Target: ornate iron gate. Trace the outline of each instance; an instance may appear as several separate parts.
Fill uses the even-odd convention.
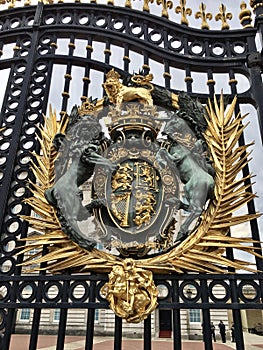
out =
[[[27,274],[19,265],[23,260],[23,256],[16,256],[17,248],[23,244],[18,239],[28,235],[28,224],[21,219],[20,215],[29,215],[31,208],[22,200],[30,195],[27,186],[28,180],[34,181],[29,162],[33,152],[39,152],[36,126],[42,123],[50,101],[56,104],[63,114],[70,106],[70,96],[75,94],[73,89],[78,88],[83,100],[93,94],[101,98],[103,91],[95,91],[94,79],[103,83],[105,74],[113,67],[124,77],[133,70],[143,69],[146,75],[155,65],[158,72],[162,71],[159,84],[177,93],[174,83],[180,71],[184,75],[181,89],[204,103],[215,94],[215,74],[228,74],[230,90],[227,97],[239,96],[234,113],[238,114],[242,105],[251,104],[257,108],[259,129],[263,140],[263,114],[262,57],[256,46],[256,35],[263,32],[263,4],[259,1],[251,1],[255,16],[255,26],[251,27],[251,17],[244,4],[240,16],[243,30],[208,31],[205,25],[202,30],[188,28],[182,6],[182,24],[178,25],[167,19],[169,7],[164,0],[162,4],[162,18],[149,14],[148,2],[144,4],[144,11],[132,10],[128,1],[125,8],[93,3],[87,4],[42,4],[5,10],[0,13],[0,34],[1,74],[6,86],[1,111],[1,135],[0,189],[1,193],[0,210],[1,244],[0,266],[1,295],[0,330],[2,334],[0,349],[8,350],[15,322],[16,310],[20,308],[34,308],[29,350],[36,349],[42,308],[61,308],[57,342],[57,350],[64,348],[68,310],[72,308],[88,310],[86,330],[86,349],[93,349],[95,310],[109,307],[107,302],[98,292],[108,276],[95,274],[85,275],[66,274],[56,276],[46,275],[45,269],[38,274]],[[173,349],[182,349],[180,310],[185,309],[202,309],[205,350],[213,349],[210,333],[210,310],[231,309],[236,329],[236,349],[245,349],[240,310],[245,309],[262,309],[263,274],[259,272],[253,274],[237,273],[230,269],[226,274],[184,274],[154,275],[155,283],[166,286],[167,296],[158,299],[159,309],[172,309]],[[122,319],[115,316],[114,350],[122,348]],[[206,76],[207,92],[193,91],[194,77],[196,72]],[[144,320],[144,349],[151,349],[151,317]],[[50,92],[55,93],[52,84],[55,75],[62,89],[62,99],[53,101]],[[238,92],[238,75],[244,75],[249,81],[249,88],[243,92]],[[257,218],[251,221],[251,236],[256,241],[260,241]],[[263,264],[259,243],[255,242],[254,246],[259,249],[256,264],[257,270],[263,272]],[[195,296],[189,298],[183,290],[190,282],[196,289]],[[85,292],[81,298],[74,297],[74,287],[81,285]],[[218,298],[214,291],[215,285],[224,288],[224,297]],[[56,298],[49,298],[48,291],[51,286],[55,286],[58,291]],[[243,289],[248,286],[254,289],[253,298],[248,298]],[[248,203],[248,213],[256,213],[254,201]],[[74,83],[77,68],[82,76],[82,83]],[[233,249],[228,248],[226,253],[229,260],[234,258]],[[30,295],[24,297],[23,290],[28,286],[31,290]],[[63,67],[63,74],[54,75],[59,65]],[[240,145],[245,144],[244,134],[239,139]],[[251,181],[247,179],[248,191],[252,191]],[[244,169],[244,177],[249,174],[248,164]],[[97,45],[98,49],[95,56],[93,51]],[[63,51],[58,51],[66,43]]]

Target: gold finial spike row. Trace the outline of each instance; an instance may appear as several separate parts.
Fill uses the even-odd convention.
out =
[[[211,20],[213,16],[212,15],[211,13],[206,13],[206,5],[202,2],[199,7],[200,11],[199,11],[195,13],[195,18],[197,19],[201,18],[202,22],[201,27],[201,29],[205,29],[209,30],[210,28],[207,22],[207,20]]]
[[[216,14],[215,18],[217,22],[218,21],[221,20],[222,22],[221,30],[226,30],[230,29],[230,27],[228,23],[227,24],[227,20],[231,20],[233,16],[232,15],[231,13],[227,13],[226,10],[226,6],[223,4],[221,4],[219,8],[219,10],[220,12]]]
[[[175,12],[177,13],[181,13],[181,24],[189,26],[189,22],[186,16],[188,15],[189,17],[192,13],[192,9],[188,8],[186,8],[186,0],[180,0],[180,6],[178,6],[175,8]]]
[[[168,11],[168,9],[172,9],[173,5],[173,2],[168,0],[169,1],[165,0],[156,0],[156,2],[158,5],[162,5],[162,17],[169,18]]]
[[[240,12],[239,16],[240,22],[244,29],[254,27],[251,24],[252,21],[251,12],[247,7],[246,3],[243,0],[240,5],[241,12]]]

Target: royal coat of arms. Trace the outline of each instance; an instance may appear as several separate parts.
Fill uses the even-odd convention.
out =
[[[40,141],[42,151],[32,168],[38,181],[33,187],[34,196],[28,200],[34,210],[41,218],[25,217],[41,234],[26,239],[29,243],[22,252],[47,246],[50,252],[24,264],[48,262],[48,270],[56,273],[70,269],[74,271],[92,271],[109,272],[109,282],[103,287],[103,291],[115,313],[131,322],[140,322],[157,306],[157,293],[151,272],[224,272],[223,266],[243,267],[242,262],[227,260],[223,254],[226,247],[230,246],[256,254],[251,247],[249,238],[232,238],[228,233],[231,226],[256,218],[258,214],[233,216],[233,212],[254,197],[236,176],[246,162],[248,145],[242,146],[237,145],[240,134],[244,128],[241,117],[234,118],[235,98],[226,112],[222,95],[219,105],[216,99],[209,103],[206,111],[202,104],[185,93],[175,94],[152,83],[152,75],[137,74],[126,78],[126,82],[121,83],[119,74],[112,69],[107,75],[104,85],[106,96],[99,101],[86,98],[80,107],[74,106],[69,116],[65,115],[58,124],[52,110],[41,132],[42,137]]]

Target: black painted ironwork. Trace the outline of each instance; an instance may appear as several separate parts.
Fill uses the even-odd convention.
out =
[[[0,58],[0,70],[8,75],[6,88],[1,109],[0,126],[5,128],[0,139],[1,160],[0,167],[0,218],[1,236],[0,269],[1,297],[0,326],[0,349],[8,350],[16,316],[16,310],[20,308],[34,309],[29,348],[35,350],[37,346],[41,314],[44,308],[61,308],[57,345],[57,349],[64,349],[68,312],[69,308],[88,309],[85,350],[92,350],[93,344],[95,309],[108,308],[108,304],[99,293],[99,289],[107,279],[107,275],[70,275],[50,276],[42,272],[38,274],[26,274],[18,264],[22,262],[23,256],[16,257],[16,248],[22,244],[17,240],[28,235],[28,226],[18,215],[29,215],[31,209],[22,200],[30,195],[26,183],[30,180],[34,181],[29,162],[33,151],[38,152],[37,127],[42,121],[42,114],[47,112],[53,70],[58,65],[63,66],[65,74],[60,77],[63,84],[63,91],[59,102],[62,115],[69,107],[74,68],[81,68],[83,73],[79,83],[82,87],[82,97],[93,95],[92,74],[97,71],[103,81],[105,74],[113,67],[124,77],[133,70],[134,62],[131,57],[140,57],[144,72],[148,74],[151,63],[158,63],[163,75],[163,86],[171,88],[172,68],[184,71],[184,85],[181,89],[204,102],[215,93],[214,74],[228,73],[231,92],[229,98],[238,95],[237,114],[242,104],[251,104],[257,108],[260,132],[263,141],[263,113],[262,56],[256,46],[256,34],[263,32],[263,5],[257,6],[255,28],[222,32],[192,29],[146,13],[112,6],[93,4],[72,4],[44,5],[40,2],[38,5],[2,11],[0,15],[0,53],[9,52],[9,57]],[[261,272],[253,274],[237,274],[229,270],[229,274],[221,275],[186,274],[182,275],[155,275],[155,284],[164,284],[168,290],[167,297],[159,299],[159,309],[172,309],[173,319],[174,350],[182,350],[180,309],[201,309],[203,313],[205,350],[211,350],[213,346],[208,328],[211,310],[220,309],[232,310],[236,328],[236,345],[239,350],[245,349],[242,331],[240,309],[262,309],[263,276]],[[207,93],[193,91],[193,72],[202,72],[207,76]],[[122,349],[122,319],[115,317],[114,350]],[[151,318],[144,321],[144,350],[151,350]],[[238,93],[236,74],[241,74],[249,79],[250,87],[244,92]],[[111,54],[117,46],[123,53],[122,63],[115,67],[111,62]],[[251,225],[251,236],[257,241],[260,237],[257,220],[252,220]],[[104,43],[99,59],[93,57],[92,52],[96,43]],[[195,290],[195,297],[191,300],[184,292],[185,285],[191,285]],[[68,41],[67,49],[62,53],[57,52],[58,44],[63,38]],[[75,298],[74,291],[75,286],[82,286],[85,291],[82,298]],[[75,54],[76,46],[80,40],[85,43],[84,54]],[[248,298],[243,290],[246,285],[254,290],[254,298]],[[224,296],[219,298],[213,290],[219,285],[224,291]],[[262,260],[260,256],[256,258],[257,270],[263,271]],[[255,213],[255,205],[251,201],[248,206],[248,213]],[[55,285],[57,294],[50,297],[48,290]],[[23,291],[28,286],[32,292],[24,298]],[[249,173],[248,166],[244,168],[244,175]],[[242,135],[240,144],[246,143]],[[232,251],[228,252],[228,257],[234,256]]]

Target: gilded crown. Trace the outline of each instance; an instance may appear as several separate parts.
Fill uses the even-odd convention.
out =
[[[158,116],[157,106],[146,105],[137,103],[127,103],[123,104],[121,109],[112,106],[110,107],[108,115],[105,119],[105,123],[108,128],[110,134],[112,134],[119,129],[132,129],[130,128],[139,129],[150,129],[154,135],[157,135],[159,131],[162,123],[158,120],[155,120]]]

